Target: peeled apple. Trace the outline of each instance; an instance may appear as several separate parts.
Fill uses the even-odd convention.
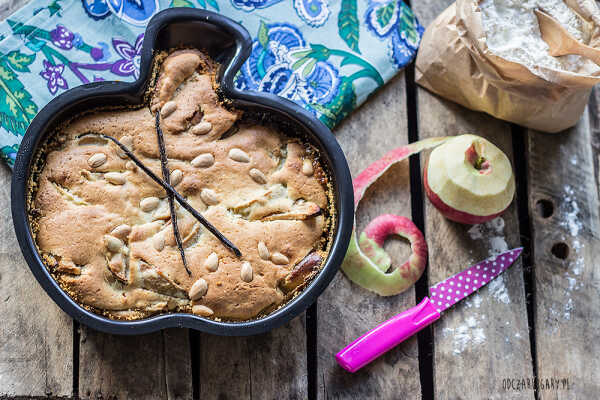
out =
[[[493,219],[504,212],[509,206],[514,196],[515,190],[515,180],[511,164],[507,156],[497,147],[486,139],[473,135],[467,134],[451,138],[431,152],[424,171],[424,185],[427,196],[433,205],[448,219],[465,224],[479,224]]]

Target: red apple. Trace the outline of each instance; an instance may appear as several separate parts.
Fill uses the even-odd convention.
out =
[[[478,224],[491,220],[504,212],[509,206],[514,196],[515,188],[514,174],[508,157],[497,147],[486,139],[473,135],[468,134],[454,137],[433,150],[426,164],[424,174],[424,185],[427,196],[433,205],[448,219],[465,224]]]

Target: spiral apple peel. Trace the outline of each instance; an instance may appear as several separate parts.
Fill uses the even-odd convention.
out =
[[[355,219],[349,247],[342,265],[342,269],[348,278],[357,284],[382,296],[391,296],[402,292],[414,284],[422,274],[425,268],[427,260],[427,246],[422,233],[411,220],[405,217],[391,214],[384,214],[371,221],[357,240]],[[427,139],[394,149],[370,165],[357,176],[353,181],[355,210],[369,187],[393,165],[423,150],[435,147],[444,142],[449,138],[442,137]],[[410,243],[412,252],[407,261],[400,267],[388,272],[391,266],[391,259],[383,247],[384,242],[387,237],[394,234],[406,238]]]
[[[484,222],[501,214],[508,207],[514,195],[514,174],[509,160],[503,152],[486,139],[473,135],[459,135],[461,136],[430,138],[394,149],[370,165],[353,180],[355,210],[369,187],[393,165],[423,150],[435,148],[426,164],[424,172],[424,185],[427,196],[433,205],[447,218],[460,223],[471,224]],[[358,238],[354,229],[348,250],[342,265],[342,269],[348,278],[357,284],[382,296],[391,296],[402,292],[412,286],[421,276],[426,266],[428,250],[423,235],[410,219],[399,215],[383,214],[372,220]],[[412,252],[407,261],[399,267],[391,271],[391,260],[389,254],[382,248],[386,238],[392,235],[401,236],[410,242]],[[441,188],[457,188],[454,193],[441,192],[442,199],[434,189],[441,186],[430,185],[432,173],[437,174],[435,183],[442,182]],[[491,193],[476,185],[490,185]],[[452,161],[447,163],[442,162],[444,157]],[[433,156],[435,168],[430,167]],[[461,203],[468,204],[460,209]]]

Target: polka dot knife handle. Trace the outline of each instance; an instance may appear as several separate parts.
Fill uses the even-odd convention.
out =
[[[336,354],[336,359],[341,366],[350,372],[354,372],[440,318],[442,312],[479,289],[488,283],[511,266],[521,253],[523,249],[517,248],[481,262],[470,267],[435,285],[430,288],[430,298],[426,297],[416,306],[397,315],[364,334]]]

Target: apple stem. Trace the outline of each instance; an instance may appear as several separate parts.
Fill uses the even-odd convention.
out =
[[[482,155],[483,151],[483,144],[475,142],[466,150],[465,154],[466,160],[478,171],[482,174],[488,174],[491,170],[491,165],[489,161]]]
[[[479,170],[483,169],[482,168],[483,163],[487,161],[484,157],[480,156],[479,156],[476,161],[474,165],[475,169]]]

